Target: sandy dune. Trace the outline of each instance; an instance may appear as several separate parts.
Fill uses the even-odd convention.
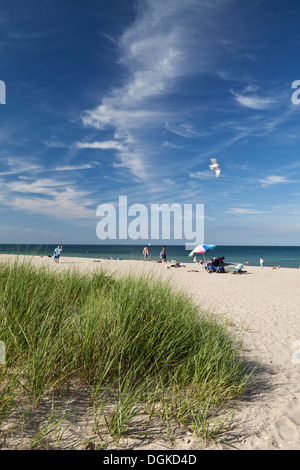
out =
[[[247,272],[240,274],[224,273],[226,274],[207,273],[202,266],[189,263],[181,268],[166,268],[165,264],[153,262],[117,260],[98,260],[82,258],[68,258],[63,256],[58,264],[47,257],[34,257],[32,261],[38,265],[46,265],[57,270],[73,268],[81,270],[93,271],[103,267],[109,271],[122,275],[123,273],[159,275],[164,279],[170,279],[175,288],[183,289],[191,295],[194,301],[215,315],[224,317],[230,321],[235,332],[242,336],[246,349],[247,359],[258,367],[256,374],[258,381],[256,388],[250,396],[238,403],[235,415],[234,428],[223,437],[227,442],[209,448],[228,449],[232,445],[241,450],[270,449],[300,449],[300,269],[275,269],[245,266]],[[190,438],[176,442],[174,447],[185,449],[195,448],[195,441]],[[2,255],[1,260],[5,260],[9,255]]]

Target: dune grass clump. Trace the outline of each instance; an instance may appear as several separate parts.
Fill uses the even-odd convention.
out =
[[[249,377],[242,359],[242,344],[230,335],[226,326],[205,313],[200,311],[185,294],[172,290],[170,286],[159,280],[129,276],[118,278],[102,271],[85,275],[74,270],[55,272],[49,269],[35,267],[29,262],[17,261],[0,265],[0,340],[4,341],[6,348],[6,364],[0,367],[0,422],[22,402],[37,406],[42,398],[52,393],[62,394],[73,387],[89,387],[92,401],[103,404],[109,398],[114,400],[113,412],[104,416],[109,432],[119,437],[128,431],[130,420],[139,413],[147,413],[150,418],[159,416],[169,423],[175,422],[189,426],[198,434],[206,434],[208,427],[207,420],[210,415],[229,401],[243,394],[249,385]]]

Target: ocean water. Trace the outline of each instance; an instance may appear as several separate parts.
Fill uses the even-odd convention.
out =
[[[285,247],[277,246],[218,246],[213,250],[208,252],[204,255],[207,261],[214,257],[224,256],[227,263],[243,263],[248,261],[250,266],[259,266],[259,260],[261,255],[264,260],[264,266],[277,266],[291,268],[299,268],[300,264],[300,246],[289,246]],[[140,260],[144,259],[142,253],[144,245],[102,245],[64,245],[61,255],[63,257],[71,257],[96,258],[94,259],[106,258]],[[2,244],[0,247],[0,253],[4,253],[9,254],[14,253],[45,256],[52,255],[56,245],[16,245]],[[187,264],[193,262],[193,258],[188,257],[189,252],[181,245],[166,245],[167,253],[167,261],[176,261]],[[159,254],[163,245],[148,245],[149,253],[149,261],[159,261]],[[198,259],[203,259],[203,255],[198,255]]]

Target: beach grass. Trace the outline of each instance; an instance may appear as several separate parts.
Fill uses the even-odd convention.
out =
[[[55,396],[58,400],[68,393],[83,389],[89,391],[90,404],[101,411],[102,422],[108,434],[117,439],[130,435],[131,425],[138,415],[163,422],[170,437],[176,423],[189,429],[200,438],[206,440],[220,436],[229,423],[229,419],[224,419],[227,404],[244,394],[251,384],[251,377],[244,361],[242,343],[230,333],[225,323],[200,310],[184,293],[173,290],[168,283],[148,277],[123,276],[119,278],[102,270],[91,273],[80,273],[74,269],[56,272],[52,269],[36,266],[30,261],[21,261],[17,259],[0,264],[0,338],[6,346],[6,364],[0,366],[0,425],[18,410],[37,409],[44,397]]]

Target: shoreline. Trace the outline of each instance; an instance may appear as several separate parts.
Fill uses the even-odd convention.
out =
[[[264,267],[272,268],[277,267],[283,268],[300,269],[300,247],[295,246],[282,248],[273,246],[235,246],[219,245],[213,250],[206,253],[196,255],[199,261],[207,260],[209,262],[212,258],[225,257],[225,264],[231,267],[240,263],[243,263],[249,267],[260,267],[260,257],[263,256],[264,262]],[[144,245],[68,245],[62,249],[62,258],[73,258],[102,260],[106,259],[128,261],[144,261],[144,257],[142,253]],[[0,251],[0,257],[9,255],[24,256],[52,257],[54,248],[48,245],[28,245],[12,246],[8,247],[3,245]],[[190,251],[183,246],[179,245],[170,245],[167,249],[167,258],[169,263],[178,262],[185,264],[193,265],[193,257],[189,257]],[[151,245],[149,253],[148,262],[155,263],[160,261],[160,257],[161,245]]]
[[[74,256],[62,253],[61,258],[61,263],[71,262],[74,264],[79,264],[83,262],[117,262],[150,264],[153,265],[160,264],[164,265],[163,261],[149,259],[146,261],[142,259],[112,258],[113,257],[105,258],[101,258],[81,256]],[[300,267],[272,266],[268,266],[264,265],[262,269],[258,264],[256,265],[245,262],[237,263],[239,262],[225,263],[226,274],[235,266],[239,264],[243,264],[243,270],[251,270],[255,269],[264,270],[290,270],[295,271],[300,270]],[[0,259],[16,258],[18,257],[26,259],[31,258],[35,260],[42,259],[53,261],[52,255],[24,254],[0,253]],[[203,268],[203,264],[193,262],[190,258],[185,261],[181,261],[178,263],[188,265],[185,267],[189,267],[193,266],[198,269]],[[178,261],[171,259],[164,263],[169,266]],[[206,261],[210,262],[212,258],[207,258]]]
[[[184,268],[177,268],[166,269],[165,264],[152,261],[126,260],[96,260],[92,258],[66,257],[62,255],[58,264],[46,256],[14,255],[0,255],[0,263],[7,260],[30,259],[35,266],[43,266],[60,271],[64,269],[77,269],[81,272],[93,272],[102,268],[109,273],[120,275],[127,274],[153,276],[163,280],[168,280],[174,288],[182,290],[192,297],[195,303],[212,314],[229,322],[234,333],[241,337],[246,351],[246,359],[252,364],[256,364],[258,382],[252,393],[238,404],[234,417],[234,428],[223,436],[224,442],[213,447],[219,449],[228,449],[230,444],[241,450],[249,450],[300,449],[300,353],[298,343],[300,339],[300,317],[299,313],[300,297],[299,281],[300,271],[293,268],[274,268],[244,265],[245,273],[240,274],[207,273],[203,266],[190,263]]]

